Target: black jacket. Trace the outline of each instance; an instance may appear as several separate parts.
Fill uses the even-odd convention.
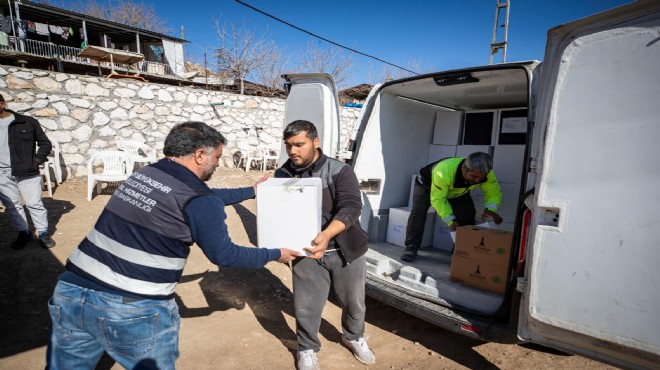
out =
[[[45,134],[38,121],[34,118],[17,113],[10,110],[6,110],[14,115],[15,119],[8,125],[8,143],[10,151],[10,159],[12,174],[14,176],[27,176],[39,174],[39,165],[47,161],[47,157],[53,148],[51,142]]]
[[[366,233],[361,227],[359,220],[362,208],[362,199],[358,181],[352,167],[340,161],[328,157],[319,150],[320,154],[319,159],[307,169],[301,170],[293,167],[290,159],[280,168],[276,170],[275,177],[282,178],[298,177],[302,178],[315,177],[321,178],[323,183],[322,206],[322,229],[326,228],[332,220],[338,220],[345,225],[346,229],[329,242],[328,248],[334,248],[339,247],[346,262],[350,263],[366,253],[368,238]]]

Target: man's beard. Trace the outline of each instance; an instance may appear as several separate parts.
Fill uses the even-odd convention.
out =
[[[202,181],[205,182],[211,179],[212,176],[215,171],[215,169],[211,167],[203,172],[201,178]]]

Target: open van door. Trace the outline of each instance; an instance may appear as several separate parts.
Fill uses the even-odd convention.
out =
[[[537,106],[535,136],[538,152],[532,154],[532,171],[537,167],[538,173],[534,198],[528,204],[533,213],[527,247],[527,270],[518,287],[523,293],[518,335],[523,339],[625,367],[642,368],[659,368],[660,360],[660,225],[660,71],[660,2],[645,0],[549,30]]]
[[[315,124],[319,135],[322,150],[329,157],[336,158],[339,153],[340,134],[339,105],[334,79],[329,73],[305,73],[303,74],[286,74],[282,76],[285,80],[288,94],[285,104],[284,125],[296,120],[306,120]],[[287,157],[286,153],[283,149],[279,165],[283,164]]]

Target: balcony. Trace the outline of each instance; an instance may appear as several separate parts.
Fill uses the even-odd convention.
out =
[[[19,64],[26,63],[21,57],[30,56],[61,62],[98,67],[102,69],[121,71],[134,74],[136,66],[141,73],[156,76],[168,76],[176,78],[176,76],[169,65],[150,61],[143,61],[138,63],[134,66],[125,65],[116,63],[112,65],[108,62],[100,62],[86,58],[78,57],[82,49],[68,46],[59,45],[52,43],[26,39],[18,43],[16,37],[10,36],[8,45],[0,45],[0,53],[6,57],[17,56]]]

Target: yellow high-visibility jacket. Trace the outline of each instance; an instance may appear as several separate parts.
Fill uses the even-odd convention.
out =
[[[431,204],[443,221],[450,225],[454,222],[455,217],[451,206],[447,200],[461,196],[478,186],[483,190],[484,196],[484,208],[496,212],[501,203],[502,195],[499,184],[493,171],[489,171],[484,181],[478,184],[455,184],[456,177],[465,158],[456,157],[458,158],[449,158],[441,161],[432,169],[432,182],[430,192]]]

